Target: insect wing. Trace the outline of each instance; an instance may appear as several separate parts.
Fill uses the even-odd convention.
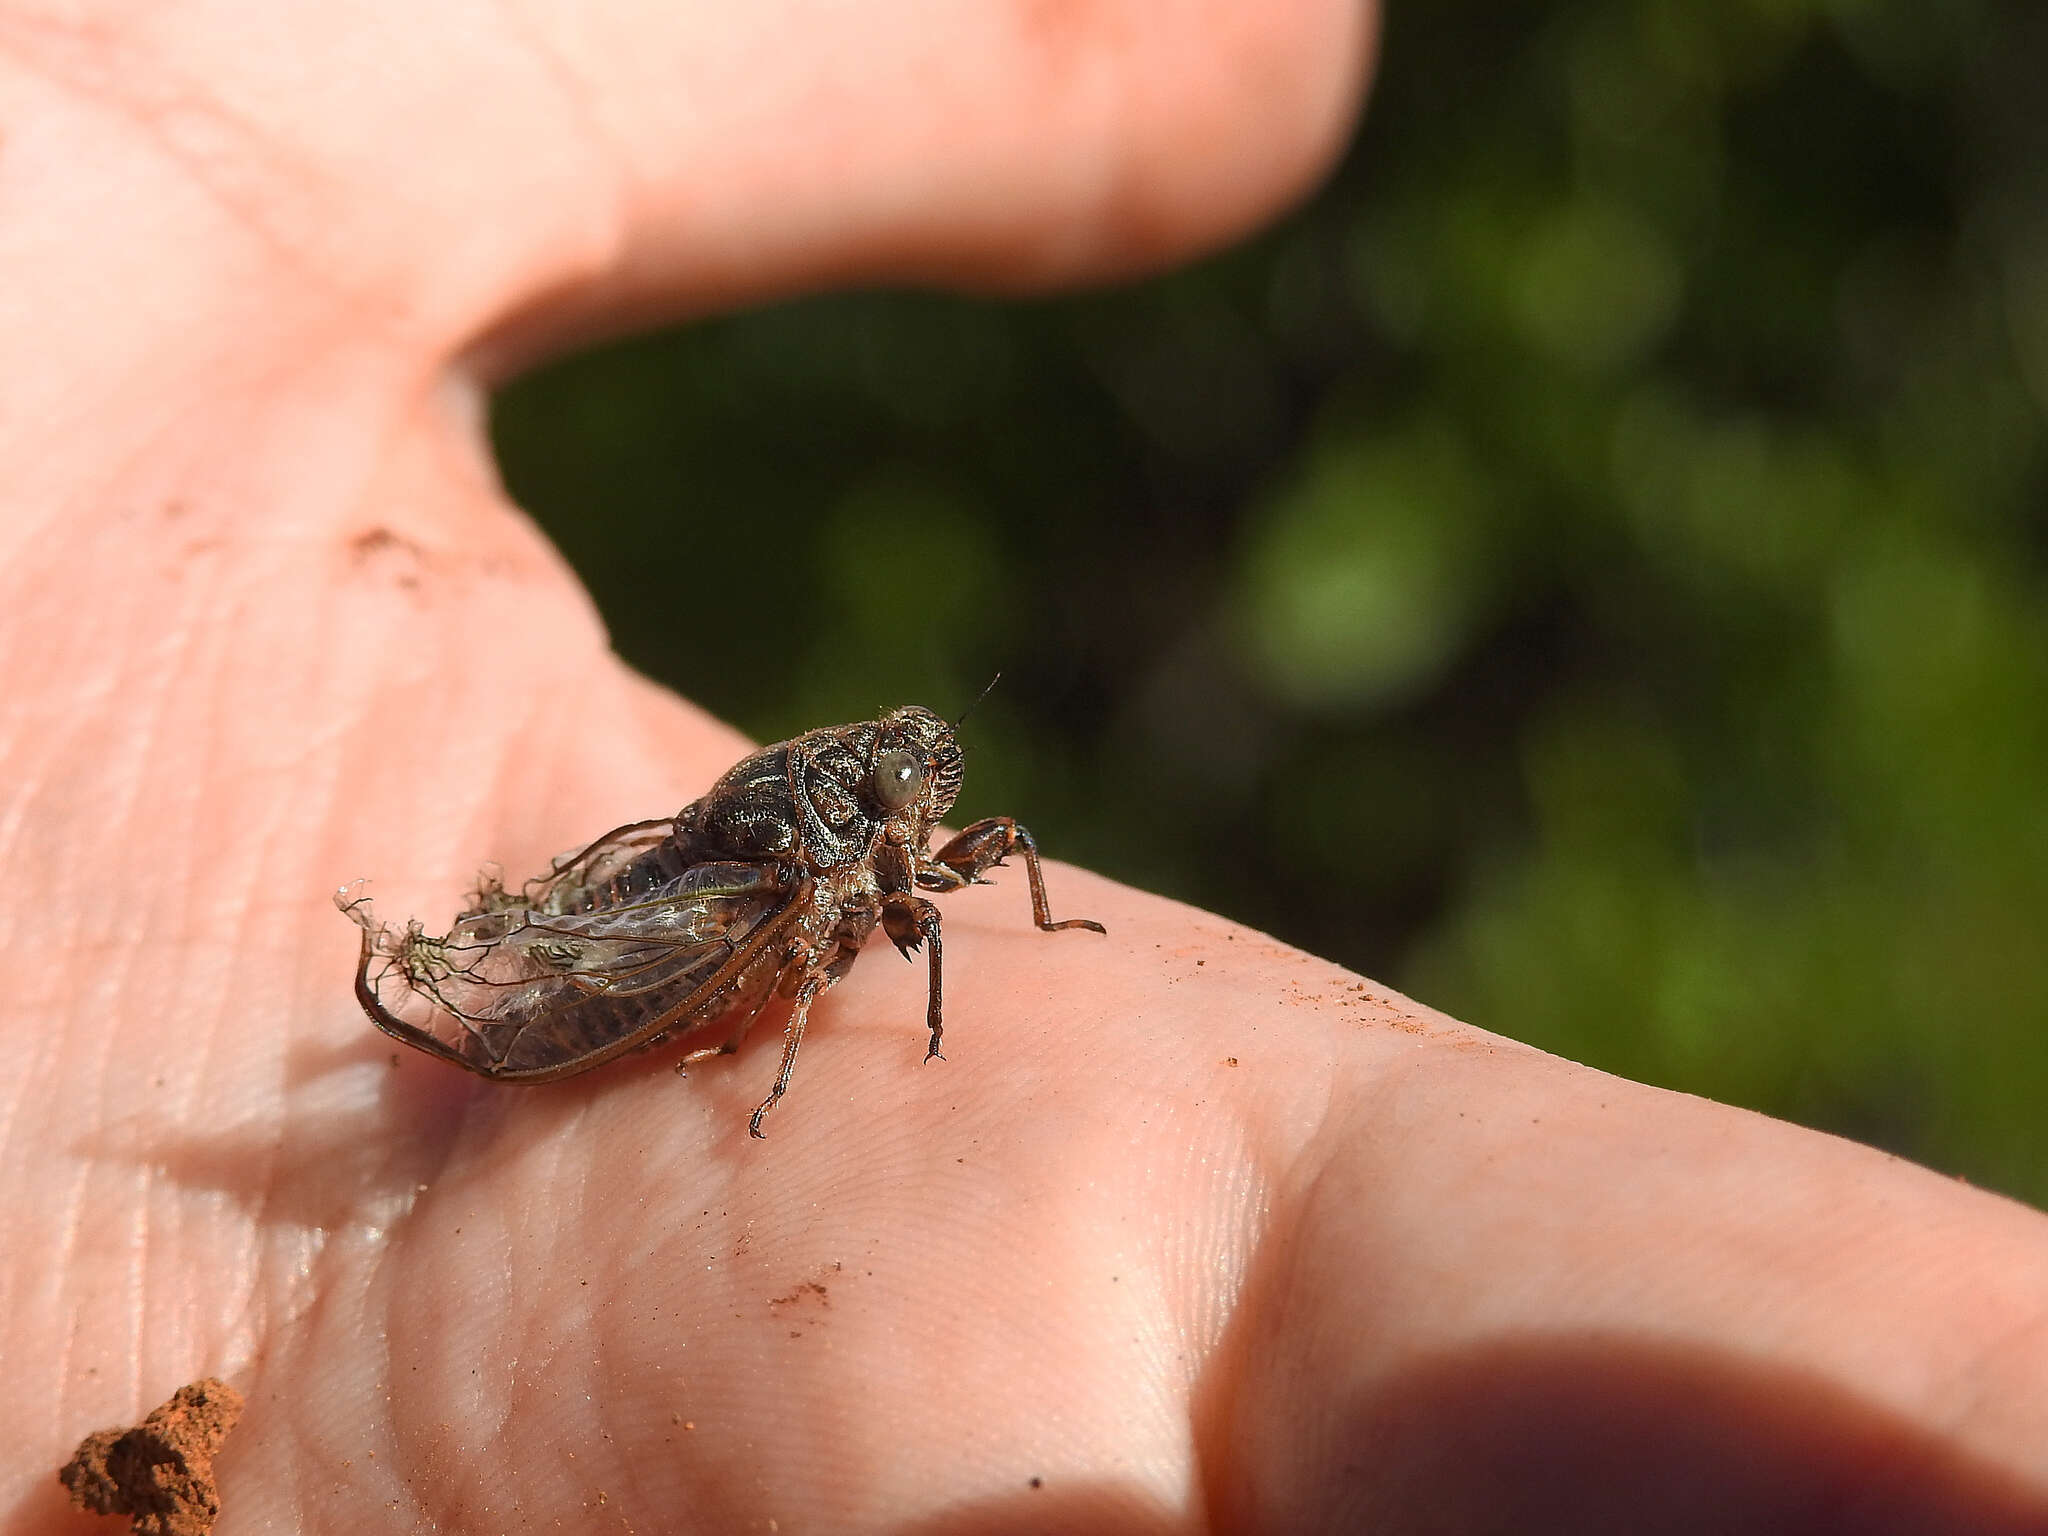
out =
[[[622,905],[648,893],[676,877],[677,871],[664,869],[660,853],[674,828],[672,819],[637,822],[620,827],[577,851],[556,857],[549,874],[528,882],[520,894],[507,900],[556,913],[587,911],[604,905]]]
[[[687,1030],[723,1012],[752,953],[790,904],[769,868],[743,864],[703,864],[657,882],[642,857],[624,858],[603,840],[524,891],[461,916],[445,936],[429,937],[415,925],[400,933],[373,923],[360,902],[349,909],[366,930],[357,994],[380,1027],[409,1043],[488,1077],[536,1080],[573,1075],[669,1031]]]

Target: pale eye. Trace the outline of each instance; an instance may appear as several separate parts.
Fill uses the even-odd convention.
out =
[[[924,774],[921,760],[908,751],[893,749],[881,753],[876,757],[872,772],[873,791],[876,801],[887,811],[900,810],[916,798],[922,787]]]

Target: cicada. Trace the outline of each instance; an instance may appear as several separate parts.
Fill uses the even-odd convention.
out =
[[[578,1074],[619,1056],[725,1020],[733,1023],[722,1043],[687,1053],[679,1066],[735,1050],[756,1018],[777,999],[790,1002],[781,1061],[772,1089],[750,1118],[752,1136],[787,1089],[811,1009],[821,993],[846,975],[877,925],[907,959],[922,947],[928,957],[927,1060],[938,1057],[943,1034],[941,914],[927,896],[973,884],[1013,854],[1022,854],[1037,928],[1106,930],[1087,919],[1051,920],[1036,842],[1009,816],[976,821],[933,852],[930,839],[962,787],[963,759],[952,725],[928,709],[908,705],[875,720],[813,730],[743,758],[674,818],[633,823],[607,833],[515,891],[487,876],[447,932],[434,938],[416,920],[399,929],[373,919],[366,899],[338,892],[336,902],[363,930],[355,996],[383,1032],[440,1060],[498,1082],[535,1085]]]

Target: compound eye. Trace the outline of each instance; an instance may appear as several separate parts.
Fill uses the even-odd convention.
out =
[[[876,800],[885,809],[893,812],[901,809],[917,797],[923,787],[924,773],[922,761],[912,753],[899,749],[891,749],[876,756],[872,772],[873,789]]]

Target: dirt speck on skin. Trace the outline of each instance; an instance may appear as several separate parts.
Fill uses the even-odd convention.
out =
[[[244,1401],[239,1391],[217,1379],[206,1378],[184,1386],[134,1428],[102,1430],[86,1437],[58,1475],[76,1508],[102,1514],[131,1516],[136,1536],[207,1536],[218,1517],[221,1505],[213,1474],[213,1459],[242,1412]]]
[[[387,575],[398,588],[410,591],[419,588],[426,557],[420,545],[387,527],[377,526],[364,531],[349,540],[349,554],[353,566],[360,570],[375,570]]]

